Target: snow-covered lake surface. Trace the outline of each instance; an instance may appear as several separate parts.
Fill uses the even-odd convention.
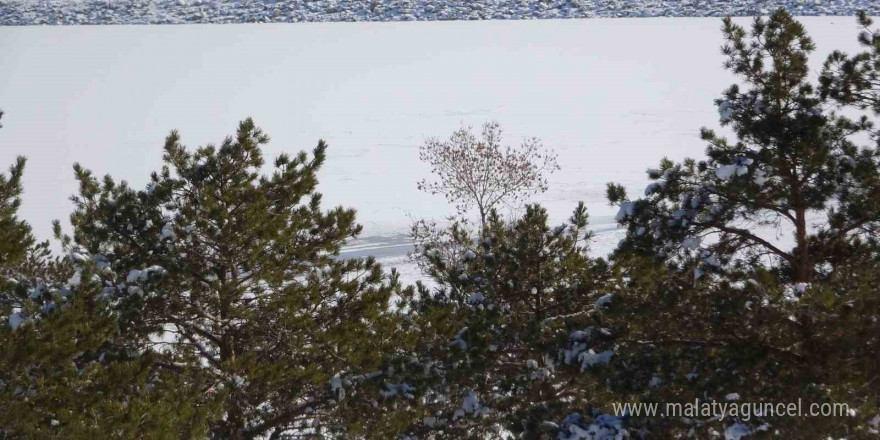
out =
[[[292,22],[371,21],[497,20],[609,17],[689,17],[766,15],[770,11],[782,7],[797,15],[854,15],[857,10],[865,10],[872,15],[880,12],[880,4],[875,0],[537,0],[233,0],[0,0],[0,25],[85,24],[142,24]]]
[[[441,197],[418,192],[415,182],[430,170],[418,160],[418,147],[427,136],[446,136],[463,123],[478,126],[490,118],[499,121],[511,143],[533,134],[556,149],[562,169],[550,178],[550,190],[536,199],[547,207],[555,221],[565,220],[579,200],[586,201],[597,236],[593,251],[600,255],[614,248],[620,238],[612,218],[616,210],[604,201],[604,184],[609,181],[623,182],[635,196],[641,194],[647,182],[644,171],[665,156],[675,159],[701,156],[705,147],[698,137],[700,126],[718,126],[713,101],[733,78],[721,69],[720,20],[701,18],[654,19],[391,23],[313,23],[294,25],[99,27],[0,27],[0,106],[6,113],[0,133],[0,164],[10,164],[19,153],[28,156],[22,213],[41,238],[50,237],[52,219],[66,220],[71,206],[67,198],[77,190],[70,165],[77,161],[101,175],[108,173],[138,187],[146,184],[150,171],[160,168],[163,139],[173,127],[180,130],[185,144],[193,146],[219,142],[249,115],[273,138],[266,156],[311,149],[323,137],[330,145],[319,188],[327,205],[354,206],[365,229],[362,239],[348,247],[346,256],[374,255],[414,279],[418,275],[404,259],[412,244],[405,237],[414,218],[442,219],[453,211]],[[817,71],[826,54],[833,49],[855,50],[856,25],[851,17],[819,17],[802,19],[819,46],[813,62]]]

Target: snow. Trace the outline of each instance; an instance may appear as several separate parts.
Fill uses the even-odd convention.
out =
[[[718,268],[720,268],[722,265],[720,261],[717,256],[713,254],[703,260],[703,262],[710,266]]]
[[[613,294],[606,294],[599,298],[595,301],[595,308],[600,309],[608,307],[612,304]]]
[[[794,283],[796,284],[785,286],[783,293],[783,298],[787,301],[792,302],[796,302],[800,300],[811,284],[807,283]]]
[[[631,201],[625,201],[620,204],[619,210],[615,217],[616,221],[620,222],[624,221],[633,215],[634,210],[635,206],[635,203]]]
[[[479,415],[482,410],[482,406],[479,401],[476,395],[473,391],[470,391],[468,395],[463,399],[462,406],[455,412],[453,416],[453,420],[457,420],[464,417],[468,415]]]
[[[143,271],[135,269],[135,270],[130,271],[126,278],[126,282],[129,283],[135,283],[141,281],[143,276],[143,279],[147,278],[146,277],[143,272]]]
[[[558,436],[559,440],[622,440],[630,437],[628,433],[623,429],[622,418],[606,414],[599,415],[595,420],[588,424],[584,424],[580,414],[575,413],[566,417],[561,424],[561,429]]]
[[[449,344],[450,347],[457,347],[463,351],[467,351],[468,345],[467,347],[467,342],[463,338],[463,336],[468,329],[467,327],[464,327],[455,335],[453,339]]]
[[[586,328],[588,329],[575,331],[570,334],[569,338],[574,341],[580,341],[588,339],[592,332],[592,328]]]
[[[11,0],[4,3],[0,11],[0,25],[49,24],[117,24],[234,23],[361,21],[470,20],[550,19],[555,18],[691,16],[735,16],[763,14],[782,6],[799,15],[854,15],[858,9],[880,14],[880,6],[871,0],[838,0],[827,4],[820,1],[805,2],[796,0],[714,0],[710,2],[686,2],[675,0],[651,0],[635,2],[620,2],[616,0],[528,2],[517,0],[385,0],[378,2],[371,0],[321,0],[304,2],[287,0],[274,1],[198,0]]]
[[[536,360],[530,359],[526,363],[527,368],[531,371],[529,371],[529,380],[541,380],[550,377],[551,373],[549,369],[544,367],[540,367],[539,363]]]
[[[482,303],[485,299],[485,297],[483,293],[477,292],[478,293],[471,294],[467,299],[467,303],[472,304],[477,304]]]
[[[533,135],[556,150],[562,169],[550,176],[549,191],[532,199],[545,205],[554,224],[567,220],[578,201],[585,201],[596,237],[591,244],[592,255],[603,256],[615,247],[623,235],[605,198],[605,183],[616,181],[638,196],[652,180],[643,173],[666,155],[672,160],[704,156],[705,143],[698,138],[700,126],[718,127],[718,114],[713,102],[733,80],[721,67],[719,18],[650,18],[637,20],[560,20],[402,23],[328,23],[209,26],[0,27],[0,106],[6,113],[0,135],[0,168],[9,165],[20,153],[28,156],[21,213],[41,240],[51,238],[51,219],[67,219],[72,206],[67,199],[77,188],[70,166],[77,161],[100,176],[108,173],[138,189],[147,187],[150,172],[161,168],[162,142],[171,129],[179,129],[184,143],[191,147],[221,141],[248,115],[273,138],[265,153],[268,162],[280,153],[312,149],[322,137],[329,143],[327,162],[318,177],[325,207],[346,206],[356,208],[365,232],[343,250],[343,257],[375,255],[381,262],[402,272],[402,281],[411,282],[422,277],[406,257],[413,244],[407,237],[412,219],[444,219],[455,211],[442,198],[417,191],[415,182],[430,170],[418,160],[418,146],[429,136],[446,136],[464,123],[478,126],[487,120],[498,120],[511,144]],[[824,55],[833,49],[857,50],[853,17],[817,17],[802,19],[819,47],[812,68],[819,71]],[[523,210],[505,209],[501,214],[518,215]],[[622,212],[631,216],[632,204]]]
[[[400,395],[408,399],[414,399],[415,397],[412,393],[416,391],[416,388],[408,384],[399,384],[385,383],[385,390],[380,391],[380,396],[384,398],[388,398]]]
[[[336,396],[338,400],[343,400],[346,395],[346,391],[344,387],[343,388],[343,383],[341,377],[337,374],[328,382],[331,388],[331,392]]]
[[[733,109],[731,103],[727,100],[723,100],[720,104],[718,109],[719,111],[720,122],[725,123],[729,122],[731,120],[733,113]]]
[[[169,221],[164,224],[161,230],[161,235],[160,239],[163,240],[167,239],[171,239],[172,241],[176,239],[176,235],[174,231],[174,227],[173,223]]]
[[[589,351],[582,353],[578,356],[578,359],[581,363],[581,370],[584,371],[595,366],[608,364],[614,354],[614,352],[610,350],[597,353],[591,348]]]
[[[724,432],[725,440],[739,440],[743,437],[751,434],[752,432],[750,428],[746,425],[740,423],[736,423],[727,427]]]
[[[132,270],[127,274],[126,279],[126,283],[135,283],[147,281],[152,276],[161,275],[167,272],[163,267],[159,266],[152,266],[141,270],[137,269]]]
[[[39,284],[32,289],[28,296],[29,299],[34,300],[38,299],[42,295],[44,290],[44,286],[41,284]]]
[[[666,182],[662,181],[660,182],[654,182],[650,184],[646,187],[645,192],[644,191],[645,196],[649,196],[665,188],[666,184]]]
[[[735,176],[740,176],[748,173],[748,167],[743,165],[733,164],[728,165],[724,165],[720,166],[716,169],[715,173],[718,178],[722,180],[728,180]]]
[[[15,312],[8,317],[8,324],[12,330],[15,330],[24,323],[26,318],[22,316],[20,312]]]
[[[767,182],[768,178],[767,172],[760,168],[759,168],[755,170],[753,179],[754,183],[760,186],[762,186]]]
[[[729,180],[733,177],[747,174],[749,170],[748,166],[752,165],[754,161],[750,158],[738,158],[734,164],[723,165],[716,167],[715,173],[718,178],[725,181]]]
[[[839,161],[851,168],[855,168],[856,166],[856,161],[851,157],[847,155],[841,155],[838,159],[839,159]]]
[[[682,242],[682,247],[686,249],[693,250],[698,249],[702,240],[698,237],[686,237]]]
[[[879,414],[875,416],[867,423],[870,427],[869,432],[873,433],[871,434],[876,434],[880,433],[880,414]]]

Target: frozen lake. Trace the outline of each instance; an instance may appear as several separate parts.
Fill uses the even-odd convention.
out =
[[[273,138],[265,156],[312,149],[319,138],[330,144],[319,187],[327,205],[356,207],[365,232],[346,255],[373,254],[400,268],[410,245],[405,237],[413,218],[444,218],[453,211],[442,198],[418,192],[415,183],[429,171],[418,159],[418,147],[427,136],[445,137],[462,124],[478,126],[489,119],[500,121],[509,142],[517,143],[525,136],[536,136],[556,149],[562,169],[550,178],[550,191],[537,198],[561,222],[581,199],[586,202],[598,234],[595,251],[604,254],[619,241],[612,218],[616,210],[604,201],[604,184],[613,180],[630,186],[633,196],[641,193],[647,180],[643,172],[664,157],[702,156],[704,146],[697,136],[700,126],[718,126],[713,101],[733,80],[721,67],[719,18],[656,18],[648,19],[386,23],[310,23],[291,25],[40,27],[0,27],[0,106],[6,113],[0,133],[0,164],[10,164],[17,154],[28,156],[22,213],[40,237],[49,238],[52,218],[66,221],[71,205],[66,199],[76,191],[71,165],[77,161],[101,175],[108,173],[139,188],[161,164],[163,139],[173,127],[180,130],[184,143],[192,147],[218,142],[233,132],[238,121],[250,115]],[[813,60],[816,71],[831,49],[855,49],[856,24],[852,17],[819,17],[802,19],[819,47]]]

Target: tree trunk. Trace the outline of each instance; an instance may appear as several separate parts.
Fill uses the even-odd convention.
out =
[[[239,397],[238,383],[234,383],[226,399],[226,425],[228,429],[227,435],[229,440],[244,440],[245,421],[238,401]],[[235,358],[235,336],[229,328],[224,328],[219,346],[221,367],[224,374],[234,373],[229,369],[234,366]],[[231,301],[233,295],[231,291],[234,287],[227,285],[226,273],[235,274],[234,270],[223,270],[220,279],[220,285],[217,292],[219,303],[219,311],[220,319],[225,321],[231,318],[232,308]]]
[[[797,246],[792,264],[793,274],[793,281],[797,283],[808,283],[811,277],[812,269],[811,259],[809,253],[809,241],[806,223],[806,208],[798,208],[796,211],[796,236]]]

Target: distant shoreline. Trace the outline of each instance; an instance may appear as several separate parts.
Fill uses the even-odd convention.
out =
[[[851,16],[861,9],[874,16],[880,14],[880,3],[873,0],[650,0],[567,0],[563,1],[487,0],[321,0],[317,1],[225,0],[18,0],[0,2],[0,26],[50,25],[184,24],[335,22],[441,21],[456,20],[514,20],[643,17],[703,17],[764,15],[780,6],[797,16]]]

